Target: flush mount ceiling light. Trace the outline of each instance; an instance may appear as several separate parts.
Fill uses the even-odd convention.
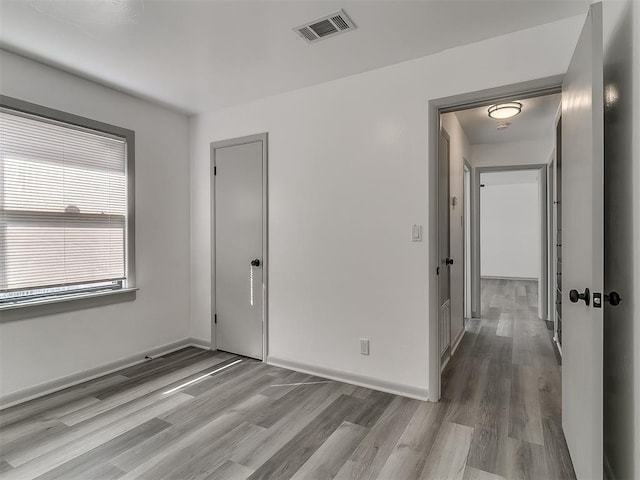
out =
[[[505,103],[493,105],[488,108],[488,113],[489,117],[496,119],[504,119],[511,118],[517,115],[521,112],[522,108],[522,104],[518,102],[508,102],[510,103]]]

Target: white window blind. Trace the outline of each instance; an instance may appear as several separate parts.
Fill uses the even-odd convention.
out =
[[[68,290],[69,286],[121,281],[126,277],[127,207],[126,163],[126,141],[122,138],[2,108],[0,112],[0,300],[35,292]]]

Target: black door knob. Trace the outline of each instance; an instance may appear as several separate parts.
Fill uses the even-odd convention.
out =
[[[608,294],[604,294],[605,301],[608,301],[610,305],[615,306],[619,305],[622,300],[622,299],[618,293],[614,291],[613,291]]]
[[[584,304],[588,306],[590,305],[590,290],[586,287],[584,293],[580,293],[576,290],[574,289],[570,290],[569,295],[570,300],[572,303],[576,303],[580,300],[582,300],[586,303]]]
[[[261,263],[259,259],[255,259],[251,261],[251,266],[254,267],[259,267]]]
[[[454,264],[454,260],[448,257],[445,259],[445,263],[446,265],[450,265]]]

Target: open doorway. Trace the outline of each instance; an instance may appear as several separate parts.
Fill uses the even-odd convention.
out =
[[[528,306],[532,314],[549,332],[550,338],[554,338],[554,328],[558,323],[555,309],[551,307],[559,276],[551,274],[556,263],[552,256],[558,253],[554,239],[554,190],[560,186],[556,174],[556,126],[558,122],[561,96],[557,90],[541,94],[521,94],[513,104],[518,111],[511,119],[493,119],[487,112],[493,101],[470,108],[457,108],[441,114],[439,170],[438,180],[439,204],[448,206],[439,210],[439,279],[440,302],[438,347],[441,356],[440,363],[442,370],[456,350],[466,331],[489,314],[496,315],[496,286],[506,287],[513,294],[504,302]],[[504,307],[510,311],[516,307]]]
[[[608,287],[602,266],[612,267],[611,256],[603,241],[607,218],[604,213],[611,211],[604,194],[605,172],[604,126],[602,4],[591,5],[566,73],[562,78],[547,78],[429,101],[429,154],[430,222],[429,263],[430,269],[429,354],[429,398],[433,401],[446,399],[448,421],[473,427],[467,466],[505,477],[576,478],[603,478],[603,426],[609,422],[603,407],[605,371],[603,357],[603,313],[621,303],[619,292]],[[467,322],[458,340],[452,329],[451,336],[457,343],[448,359],[441,358],[438,342],[439,322],[437,296],[442,283],[439,272],[446,259],[440,256],[438,220],[442,210],[451,216],[451,238],[454,245],[454,227],[465,223],[459,211],[454,211],[455,184],[464,182],[463,174],[456,180],[451,165],[450,196],[445,203],[439,201],[438,136],[444,127],[450,135],[451,153],[456,142],[451,124],[447,127],[444,114],[453,113],[459,129],[464,131],[458,112],[484,106],[484,119],[490,105],[517,102],[517,121],[524,118],[526,100],[561,93],[562,111],[543,128],[554,133],[561,129],[561,149],[550,133],[551,142],[545,155],[534,162],[546,163],[546,196],[551,195],[556,207],[546,206],[548,236],[541,246],[552,252],[546,268],[553,273],[546,297],[562,302],[553,312],[554,335],[537,311],[522,316],[516,307],[513,318],[506,316],[500,336],[497,329],[503,312],[491,310],[491,318],[482,318],[480,283],[481,272],[479,226],[474,224],[480,204],[479,150],[467,136],[472,172],[471,206],[472,222],[471,267],[471,301],[474,318]],[[505,466],[505,450],[508,458],[526,459],[527,473],[510,472]],[[455,325],[456,291],[463,298],[463,283],[456,284],[451,273],[451,326]],[[499,166],[513,165],[513,159],[525,156],[535,150],[528,148],[514,149]],[[452,249],[453,266],[458,269],[464,249]],[[536,466],[545,464],[547,470],[535,473]],[[558,342],[562,344],[562,365],[559,360]],[[515,120],[505,130],[511,131],[517,125]],[[495,297],[488,306],[498,308]],[[487,157],[496,162],[496,154]]]
[[[446,139],[447,156],[438,156],[439,165],[448,156],[448,168],[439,170],[439,226],[449,226],[445,236],[439,236],[439,253],[449,253],[438,265],[439,269],[448,268],[448,277],[439,275],[439,282],[448,281],[448,315],[440,315],[438,324],[448,332],[440,337],[441,393],[443,399],[453,405],[448,411],[449,421],[474,427],[467,464],[482,471],[510,477],[509,460],[500,457],[506,444],[510,445],[531,460],[527,465],[534,477],[571,478],[575,476],[560,422],[562,411],[560,354],[554,343],[555,309],[551,307],[556,280],[552,267],[555,263],[553,209],[556,174],[556,127],[560,113],[561,96],[558,88],[499,99],[491,98],[468,107],[453,107],[440,114],[440,135]],[[514,101],[519,112],[510,119],[492,119],[488,114],[489,106]],[[535,473],[538,460],[544,469]],[[447,237],[449,244],[443,248],[442,243]],[[448,173],[446,182],[440,177]]]
[[[479,204],[481,316],[486,316],[490,310],[489,285],[518,285],[515,295],[524,297],[517,300],[519,305],[525,305],[541,320],[547,321],[549,312],[548,297],[548,285],[550,281],[548,270],[548,245],[549,233],[547,219],[547,165],[524,164],[519,165],[488,167],[476,167],[480,174],[480,200]],[[551,329],[553,322],[546,322],[547,327]]]

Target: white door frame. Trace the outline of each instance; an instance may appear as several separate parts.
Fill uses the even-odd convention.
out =
[[[428,277],[429,281],[427,318],[429,335],[428,356],[428,391],[429,401],[437,402],[441,395],[441,361],[438,349],[438,324],[439,306],[437,269],[439,265],[438,244],[438,212],[440,207],[438,200],[438,137],[441,127],[440,115],[444,113],[505,101],[512,101],[525,96],[529,98],[557,93],[561,91],[563,75],[550,77],[432,100],[428,102],[428,186],[429,235],[428,242]],[[472,274],[472,307],[479,309],[480,300],[479,281],[479,243],[473,241],[472,246]],[[479,197],[479,188],[472,198],[472,217],[478,206],[476,193]],[[472,182],[477,180],[478,173],[472,176]],[[480,232],[476,229],[476,235]]]
[[[463,157],[463,194],[462,198],[463,210],[463,309],[463,328],[466,327],[467,320],[474,317],[471,301],[471,273],[470,266],[474,259],[471,245],[474,225],[471,213],[471,199],[473,195],[473,168],[467,158]],[[468,172],[468,180],[465,179]]]
[[[262,361],[266,362],[268,351],[268,270],[269,266],[268,253],[268,133],[250,135],[210,143],[210,175],[211,185],[210,196],[211,218],[211,348],[215,351],[218,347],[215,317],[216,311],[216,261],[215,230],[216,226],[215,211],[215,170],[216,164],[215,153],[216,149],[253,143],[258,141],[262,142],[262,159],[263,175],[262,188],[263,192],[262,205],[262,254],[263,286],[262,290],[263,300],[262,325],[263,348]]]

